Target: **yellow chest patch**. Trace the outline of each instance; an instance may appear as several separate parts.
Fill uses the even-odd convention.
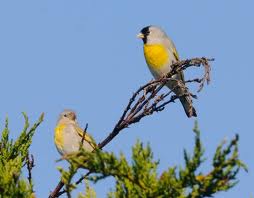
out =
[[[169,59],[169,55],[167,49],[162,45],[158,44],[154,44],[150,45],[146,44],[144,46],[144,54],[147,64],[153,69],[159,69],[163,67],[167,64]]]
[[[56,128],[55,129],[55,134],[54,139],[55,145],[56,145],[58,149],[62,150],[63,148],[63,140],[64,142],[63,137],[63,131],[66,126],[63,124],[58,124]]]

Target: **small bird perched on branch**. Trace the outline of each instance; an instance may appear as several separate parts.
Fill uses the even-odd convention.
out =
[[[91,136],[82,129],[79,126],[77,122],[77,117],[74,111],[70,110],[65,110],[60,114],[55,130],[54,142],[58,151],[61,155],[66,155],[79,151],[79,150],[82,144],[82,148],[86,151],[92,152],[96,147],[96,145],[94,141]]]
[[[153,76],[157,79],[162,77],[172,70],[171,65],[175,62],[179,61],[179,56],[176,49],[174,44],[172,41],[162,29],[156,26],[147,26],[141,30],[141,31],[137,36],[143,40],[144,46],[144,55],[148,66]],[[182,71],[172,77],[172,79],[167,82],[166,86],[176,94],[179,98],[181,102],[186,114],[188,117],[197,116],[196,111],[192,104],[192,100],[191,95],[187,95],[186,92],[187,88],[184,85],[184,76]],[[180,82],[183,86],[179,86]]]

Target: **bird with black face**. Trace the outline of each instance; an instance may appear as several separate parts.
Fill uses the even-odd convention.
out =
[[[177,52],[176,48],[173,42],[161,28],[156,26],[148,26],[143,28],[137,36],[143,40],[144,47],[143,45],[145,59],[149,69],[155,79],[159,79],[171,71],[172,69],[171,65],[179,60],[179,56]],[[184,84],[184,75],[182,71],[173,76],[171,80],[167,82],[166,86],[176,94],[179,98],[181,102],[187,116],[190,117],[197,117],[196,111],[192,104],[192,99],[190,95],[186,95],[186,88],[178,86],[177,80]]]

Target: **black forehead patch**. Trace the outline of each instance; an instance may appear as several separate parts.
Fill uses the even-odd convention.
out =
[[[141,30],[142,35],[143,34],[144,35],[148,35],[150,31],[149,30],[150,26],[148,26],[144,28]]]

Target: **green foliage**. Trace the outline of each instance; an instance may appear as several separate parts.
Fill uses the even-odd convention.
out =
[[[30,146],[32,142],[32,138],[37,128],[43,120],[43,113],[37,122],[29,129],[29,123],[28,118],[24,112],[23,115],[25,120],[25,124],[23,129],[20,135],[16,141],[9,138],[10,132],[8,126],[8,118],[5,122],[5,127],[1,134],[0,147],[0,198],[6,198],[10,197],[11,198],[16,197],[21,198],[25,198],[34,196],[32,191],[33,187],[31,183],[21,177],[22,168],[26,165],[27,161],[28,151]]]
[[[226,146],[224,141],[218,146],[213,158],[213,163],[211,169],[207,174],[199,170],[201,165],[204,161],[204,150],[200,138],[200,131],[195,123],[194,134],[195,132],[195,143],[194,150],[192,155],[188,154],[184,149],[184,156],[185,164],[184,168],[180,167],[170,167],[159,176],[157,170],[159,162],[153,160],[153,154],[149,145],[145,146],[138,140],[132,151],[132,161],[130,165],[123,154],[118,157],[114,154],[97,150],[92,153],[81,151],[65,157],[71,163],[69,171],[65,171],[61,169],[62,174],[62,178],[66,185],[70,197],[70,191],[76,186],[71,183],[73,177],[79,168],[87,169],[92,173],[86,178],[91,181],[96,182],[110,176],[114,177],[116,181],[115,189],[108,194],[108,198],[120,198],[124,197],[129,198],[143,197],[160,198],[168,197],[183,198],[198,198],[211,196],[220,191],[225,191],[233,187],[237,182],[236,176],[241,168],[247,170],[244,164],[238,159],[238,135]],[[86,193],[86,197],[93,197]]]
[[[94,190],[90,187],[89,183],[86,179],[85,186],[85,193],[83,194],[80,193],[78,197],[79,198],[96,198],[96,194]]]

